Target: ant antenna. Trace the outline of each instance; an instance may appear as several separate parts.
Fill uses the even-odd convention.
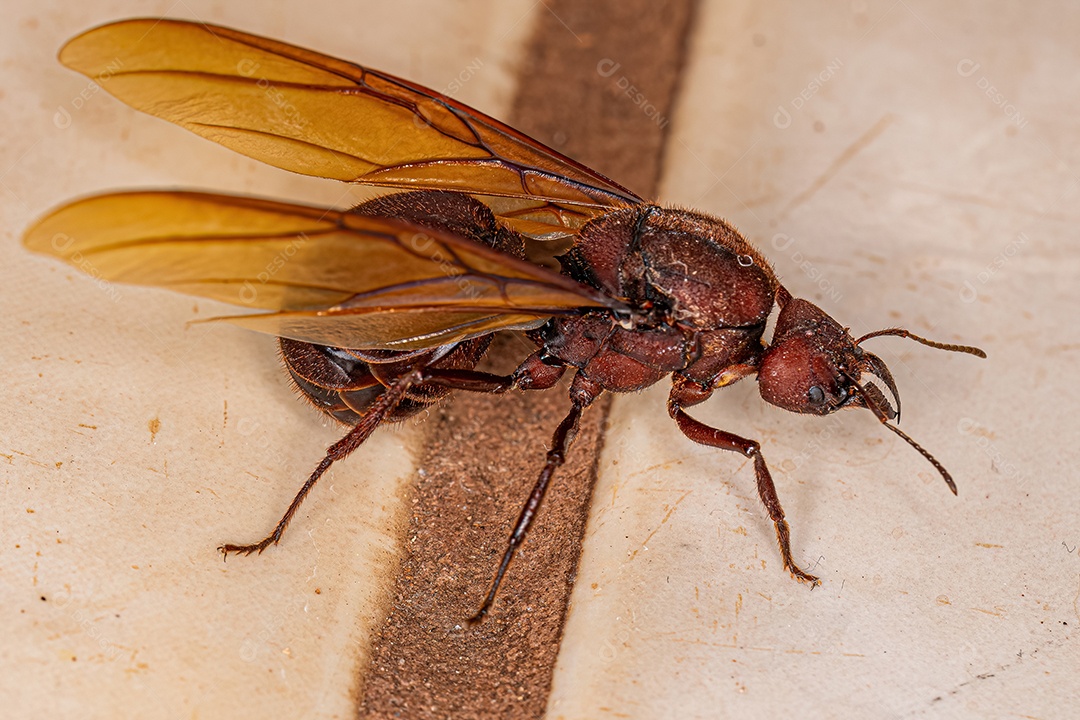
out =
[[[933,465],[940,474],[953,494],[958,495],[957,486],[949,473],[939,461],[909,436],[895,426],[889,423],[886,411],[874,400],[881,395],[879,390],[876,394],[871,392],[854,378],[844,373],[858,390],[864,402],[864,406],[871,410],[883,425],[903,439]]]
[[[922,344],[933,348],[970,354],[983,358],[987,357],[985,352],[977,347],[954,344],[941,343],[923,338],[901,328],[890,328],[869,333],[855,341],[856,347],[869,338],[883,336],[898,336],[914,340]]]
[[[971,354],[981,358],[986,358],[986,353],[978,347],[943,343],[929,340],[901,328],[888,328],[867,334],[855,341],[857,347],[867,339],[883,336],[897,336],[907,338],[930,347],[943,350]],[[895,383],[890,372],[881,359],[874,354],[864,351],[863,361],[864,365],[863,370],[868,371],[884,381],[895,399],[896,404],[895,417],[898,424],[900,420],[900,400]],[[905,438],[921,451],[920,447],[905,436]],[[928,455],[926,456],[937,466],[936,462]],[[866,398],[873,403],[876,398]],[[896,432],[900,432],[895,428],[891,428]]]

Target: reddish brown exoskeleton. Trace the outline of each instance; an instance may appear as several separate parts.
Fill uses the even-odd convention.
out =
[[[360,446],[380,424],[406,419],[455,390],[491,393],[551,388],[569,371],[570,412],[556,429],[545,463],[516,524],[490,588],[473,620],[486,616],[504,575],[574,437],[583,411],[604,392],[638,391],[672,375],[668,412],[688,439],[753,458],[759,495],[775,525],[784,565],[799,581],[819,582],[794,563],[785,516],[757,442],[702,424],[685,412],[721,387],[755,374],[764,400],[793,412],[823,415],[848,407],[864,407],[934,464],[955,494],[952,478],[934,458],[892,424],[901,410],[895,383],[883,361],[860,346],[866,338],[898,334],[937,348],[984,356],[977,348],[930,342],[900,329],[881,330],[857,340],[816,305],[791,297],[765,260],[730,224],[703,214],[655,206],[606,178],[471,108],[410,82],[276,41],[202,24],[157,19],[124,21],[88,31],[65,46],[60,59],[126,102],[255,158],[296,172],[403,190],[342,211],[249,198],[190,192],[133,192],[90,197],[57,209],[26,232],[30,249],[55,255],[102,279],[159,286],[269,312],[225,318],[237,324],[279,336],[283,360],[298,388],[322,410],[353,429],[331,446],[270,535],[255,544],[223,545],[223,553],[257,553],[278,542],[296,510],[325,470]],[[538,348],[507,377],[475,370],[495,331],[522,331]],[[570,240],[556,272],[540,263],[552,244]],[[780,308],[771,343],[762,338],[775,304]],[[895,406],[863,374],[876,376],[891,393]]]

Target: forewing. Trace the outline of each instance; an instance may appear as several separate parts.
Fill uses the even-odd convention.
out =
[[[273,313],[225,318],[245,327],[313,343],[356,348],[429,348],[506,328],[534,327],[553,315],[573,313],[583,308],[625,309],[618,302],[557,273],[461,237],[398,220],[245,197],[189,192],[130,192],[88,197],[57,209],[29,229],[23,241],[29,249],[58,257],[101,281],[156,286]]]
[[[60,53],[62,63],[94,79],[104,89],[135,108],[163,118],[246,155],[298,173],[395,188],[452,190],[480,195],[527,199],[553,210],[538,217],[530,235],[567,230],[568,206],[616,207],[641,202],[638,196],[595,172],[490,117],[434,91],[390,75],[287,44],[222,27],[165,19],[139,19],[118,22],[93,29],[71,40]],[[582,210],[590,217],[598,210]]]

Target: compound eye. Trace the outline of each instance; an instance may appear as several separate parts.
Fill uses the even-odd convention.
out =
[[[820,386],[815,385],[810,387],[808,391],[808,400],[813,405],[821,405],[825,400],[825,394],[823,390]]]

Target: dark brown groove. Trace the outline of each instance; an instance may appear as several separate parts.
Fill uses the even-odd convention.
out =
[[[609,403],[606,396],[586,411],[566,465],[558,471],[532,530],[511,566],[489,618],[473,629],[462,627],[483,598],[513,524],[541,468],[552,433],[569,409],[565,384],[547,392],[493,396],[462,394],[430,413],[429,443],[420,462],[421,474],[411,491],[412,515],[405,543],[407,549],[394,590],[391,610],[373,645],[371,662],[364,672],[358,718],[542,718],[544,714],[581,547]],[[693,13],[694,0],[577,3],[561,0],[539,4],[533,37],[519,69],[519,92],[509,118],[500,119],[650,199],[656,194],[663,149]],[[489,357],[488,368],[505,373],[531,350],[519,338],[500,338]]]

